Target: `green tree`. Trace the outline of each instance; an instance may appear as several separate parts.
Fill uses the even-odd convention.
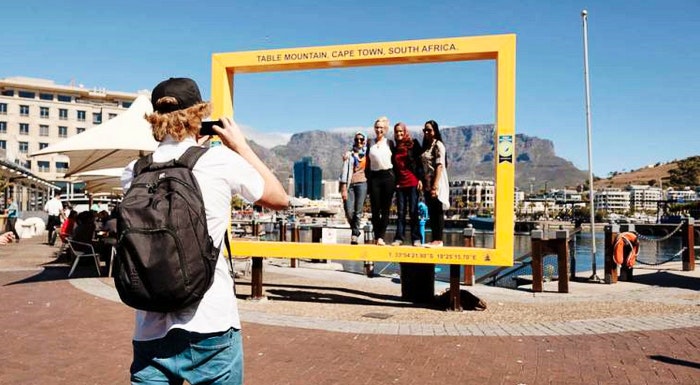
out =
[[[700,156],[693,156],[677,162],[677,168],[673,169],[669,171],[669,181],[672,186],[676,187],[695,186],[699,184],[698,182],[700,173]]]

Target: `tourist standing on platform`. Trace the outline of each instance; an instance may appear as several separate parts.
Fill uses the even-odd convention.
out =
[[[433,247],[438,247],[443,246],[444,213],[449,207],[449,189],[446,169],[447,165],[446,158],[446,152],[439,129],[437,122],[430,120],[424,124],[423,134],[424,134],[421,157],[424,170],[424,178],[423,185],[425,200],[428,207],[432,237],[432,241],[426,246]]]
[[[230,203],[233,195],[239,194],[249,201],[277,211],[289,207],[289,199],[279,181],[251,149],[239,128],[230,118],[222,117],[222,127],[215,125],[214,130],[224,145],[211,148],[202,155],[193,167],[192,172],[200,188],[205,210],[207,228],[214,245],[220,246],[220,251],[216,263],[213,282],[200,301],[181,310],[166,313],[137,310],[133,340],[133,360],[130,371],[132,384],[174,383],[207,384],[243,384],[243,360],[241,326],[233,285],[223,253],[223,242],[230,219]],[[196,146],[202,119],[210,115],[211,105],[201,100],[199,88],[193,80],[186,78],[171,78],[155,86],[151,96],[154,112],[146,117],[152,127],[154,137],[160,144],[152,155],[154,162],[166,162],[180,157],[191,147]],[[123,173],[122,184],[126,192],[134,178],[132,162]]]
[[[56,227],[60,226],[63,219],[65,218],[63,205],[60,199],[60,192],[56,191],[52,199],[51,199],[45,204],[44,211],[48,213],[48,218],[46,228],[48,232],[48,244],[53,246],[56,239],[52,237]]]
[[[392,156],[394,149],[394,143],[385,136],[389,128],[389,120],[385,117],[380,117],[375,121],[374,128],[376,139],[368,148],[366,173],[367,175],[370,198],[371,209],[375,243],[378,245],[385,245],[385,235],[389,220],[389,216],[395,185],[395,179],[392,162]]]
[[[406,226],[406,216],[408,211],[410,218],[410,231],[411,243],[415,246],[420,246],[422,242],[419,226],[418,211],[418,204],[419,190],[422,189],[423,168],[420,156],[422,151],[420,143],[410,135],[405,124],[400,122],[394,126],[394,137],[396,144],[392,159],[393,168],[396,179],[397,228],[392,245],[397,246],[402,244]]]
[[[357,132],[354,136],[352,149],[344,154],[343,158],[344,160],[339,181],[339,187],[344,206],[346,218],[351,228],[351,244],[358,244],[358,238],[360,235],[360,226],[363,209],[367,193],[367,179],[365,174],[366,158],[366,137],[362,132]]]
[[[9,196],[8,205],[6,211],[7,217],[6,228],[5,230],[14,234],[14,239],[18,242],[20,241],[20,237],[16,230],[16,224],[18,217],[19,211],[18,206],[13,197]]]

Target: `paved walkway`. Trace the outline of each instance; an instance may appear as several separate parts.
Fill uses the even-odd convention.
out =
[[[270,301],[260,302],[241,301],[244,330],[246,384],[668,384],[700,384],[700,302],[697,298],[700,278],[694,273],[675,280],[684,287],[674,287],[657,277],[663,285],[617,286],[617,295],[597,291],[611,289],[606,284],[572,289],[572,294],[545,293],[535,296],[528,292],[502,291],[480,286],[471,289],[490,304],[485,312],[452,313],[408,306],[396,300],[396,284],[389,280],[370,280],[358,275],[314,269],[290,269],[269,265],[265,273]],[[0,249],[0,363],[0,384],[127,384],[133,311],[115,300],[113,290],[107,278],[94,279],[89,267],[78,269],[78,279],[65,280],[68,269],[64,264],[52,263],[51,251],[36,238]],[[566,314],[557,314],[555,308],[606,308],[594,298],[603,298],[611,308],[628,309],[634,321],[625,322],[626,317],[612,317],[597,309],[597,318],[581,317],[589,312],[568,310]],[[504,307],[526,309],[519,324]],[[391,317],[381,320],[362,316],[380,311]],[[367,291],[357,283],[363,282],[377,291]],[[629,306],[636,302],[647,316]],[[665,279],[677,272],[660,272]],[[672,303],[667,309],[663,304],[663,297]],[[348,278],[342,283],[336,275]],[[241,285],[240,295],[247,287]]]

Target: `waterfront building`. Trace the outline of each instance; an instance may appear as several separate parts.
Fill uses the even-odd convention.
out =
[[[322,180],[322,199],[334,199],[340,197],[339,188],[339,180]]]
[[[631,207],[637,212],[658,212],[658,202],[663,200],[662,188],[645,185],[631,185],[626,188],[630,192],[631,200]]]
[[[624,213],[628,212],[630,209],[630,191],[623,191],[618,188],[607,188],[594,192],[594,210],[604,210],[609,212]]]
[[[681,202],[682,201],[693,201],[697,200],[697,193],[688,187],[682,190],[676,190],[670,187],[667,191],[667,200],[677,201]]]
[[[576,190],[562,189],[552,189],[549,193],[545,192],[548,196],[554,199],[559,203],[560,202],[565,203],[570,202],[574,202],[574,203],[583,201],[581,193]]]
[[[311,157],[303,157],[300,161],[294,162],[293,170],[294,180],[294,187],[295,197],[301,197],[316,200],[321,199],[322,172],[321,167],[313,165],[313,161]]]
[[[515,189],[514,196],[514,207],[516,207],[517,208],[520,204],[522,202],[525,200],[525,193],[526,192],[522,191],[516,187]]]
[[[70,167],[68,156],[54,154],[35,157],[30,159],[28,155],[71,136],[75,135],[116,116],[127,109],[139,94],[101,89],[89,89],[79,85],[59,85],[50,80],[21,77],[0,78],[0,148],[5,150],[6,159],[23,167],[40,177],[64,188],[72,181],[63,177]]]
[[[465,206],[465,207],[480,209],[494,209],[495,193],[494,181],[468,180],[450,182],[450,196],[451,206],[456,207],[455,202],[460,199]]]

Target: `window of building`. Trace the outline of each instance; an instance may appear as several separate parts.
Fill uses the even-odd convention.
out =
[[[19,164],[29,170],[31,170],[31,161],[29,160],[27,160],[22,162]]]
[[[0,148],[2,149],[6,149],[6,140],[0,140]]]
[[[40,136],[45,136],[43,137],[49,136],[49,126],[47,125],[40,125]]]
[[[6,115],[7,113],[7,104],[5,103],[0,103],[0,115]]]
[[[29,146],[28,142],[19,141],[19,152],[22,153],[28,153]]]
[[[122,101],[122,107],[127,108],[129,108],[132,104],[132,102],[128,102],[124,101],[123,103]]]
[[[65,126],[59,126],[58,129],[58,136],[62,138],[66,138],[67,136],[68,128]]]
[[[70,102],[72,101],[72,97],[67,95],[60,95],[60,93],[57,97],[58,101],[61,102]]]
[[[40,93],[39,96],[41,100],[44,100],[53,101],[54,95],[52,94],[44,93]]]
[[[93,113],[93,124],[101,124],[102,122],[102,114],[100,113]]]
[[[2,90],[2,96],[10,96],[10,97],[14,96],[14,90],[10,89],[6,90]]]
[[[109,113],[108,118],[110,120],[116,117],[118,115],[115,113]]]
[[[1,121],[0,122],[0,133],[7,133],[7,122]]]
[[[18,93],[19,97],[23,98],[34,99],[36,95],[34,92],[24,91],[19,91]]]
[[[77,127],[76,129],[76,133],[79,134],[85,131],[85,128],[83,127]]]
[[[48,161],[37,161],[38,169],[39,172],[50,172],[50,162]]]
[[[29,114],[29,106],[27,105],[20,105],[20,116],[28,116]]]
[[[39,144],[39,148],[40,150],[45,148],[48,147],[49,144],[48,143],[44,143],[40,142]]]
[[[29,124],[27,123],[20,123],[19,126],[19,131],[20,135],[29,135]]]
[[[86,117],[86,111],[82,110],[78,110],[77,113],[77,120],[80,121],[85,121]]]
[[[67,172],[68,170],[68,162],[55,162],[56,170],[56,172],[63,173]]]
[[[40,117],[43,118],[49,118],[49,107],[40,107]]]
[[[60,110],[59,108],[59,119],[62,120],[67,120],[68,118],[68,110],[66,109],[61,108]]]

